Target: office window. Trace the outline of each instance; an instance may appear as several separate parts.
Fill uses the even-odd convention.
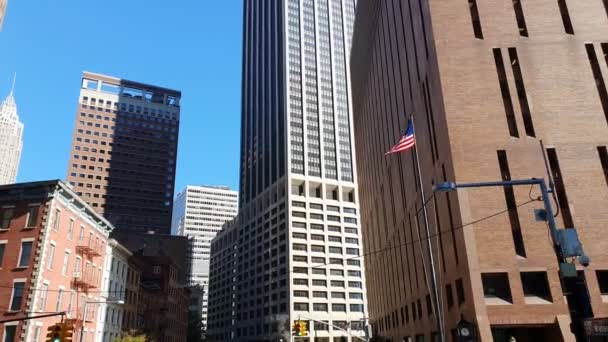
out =
[[[332,304],[332,311],[337,312],[346,312],[346,305],[344,304]]]
[[[520,36],[527,37],[528,37],[528,33],[524,15],[521,0],[513,0],[513,4],[517,22],[518,27]]]
[[[462,279],[457,279],[456,282],[456,288],[458,303],[460,305],[464,303],[465,301],[465,295],[463,283]]]
[[[550,302],[552,302],[552,299],[546,272],[522,272],[520,273],[524,295],[526,297],[538,297]]]
[[[1,212],[0,229],[9,229],[13,214],[13,208],[4,208],[0,210],[2,211]]]
[[[12,297],[10,303],[11,303],[9,311],[18,311],[20,310],[23,297],[24,294],[25,282],[14,282],[13,284],[13,288]]]
[[[363,308],[363,304],[350,304],[350,312],[363,312],[364,306]]]
[[[512,303],[512,299],[508,277],[508,273],[482,273],[482,280],[485,299],[490,299],[497,298],[507,302]]]
[[[63,289],[59,289],[58,292],[57,300],[55,310],[56,312],[60,312],[62,307],[62,303],[64,291]]]
[[[16,332],[17,325],[5,325],[4,328],[4,338],[3,342],[15,342]]]
[[[55,251],[55,245],[51,243],[48,246],[48,252],[46,266],[48,269],[52,269],[53,268],[53,264]]]
[[[557,198],[559,203],[559,207],[565,228],[574,228],[573,218],[570,211],[567,193],[565,187],[561,171],[559,162],[555,148],[547,148],[547,155],[549,162],[550,168],[553,178],[555,185],[555,189],[557,194]]]
[[[564,27],[566,33],[569,34],[573,35],[575,33],[574,32],[566,0],[557,0]]]
[[[7,242],[5,241],[1,242],[0,243],[0,269],[2,268],[3,260],[6,247]]]
[[[453,296],[452,285],[451,284],[447,284],[446,287],[446,296],[448,308],[451,308],[454,304],[454,300]]]
[[[294,311],[309,311],[309,307],[308,303],[300,303],[296,302],[295,304],[294,302]]]
[[[30,259],[32,251],[33,243],[33,241],[22,241],[21,246],[20,256],[19,258],[18,267],[28,267],[30,264]]]
[[[65,253],[64,251],[64,255],[62,269],[62,275],[67,275],[68,266],[69,264],[69,259],[70,253],[66,251]]]
[[[506,203],[509,210],[508,214],[511,226],[512,236],[516,254],[522,257],[526,257],[526,253],[521,228],[513,186],[505,186],[503,189]],[[510,171],[506,151],[502,150],[497,151],[498,159],[501,175],[503,181],[510,181],[511,179]]]
[[[38,220],[38,216],[39,206],[30,206],[28,209],[27,217],[26,222],[26,226],[27,228],[31,228],[36,226]]]
[[[506,71],[503,59],[502,52],[500,48],[494,48],[493,52],[497,73],[500,88],[503,101],[503,105],[505,110],[506,118],[510,136],[515,137],[519,137],[515,116],[514,108],[511,96],[507,78]]]
[[[535,131],[532,119],[526,91],[523,79],[523,75],[520,64],[516,48],[508,48],[508,52],[510,60],[517,93],[525,129],[526,135],[531,137],[535,137]]]
[[[38,310],[41,311],[45,311],[47,298],[48,294],[48,284],[44,284],[41,286],[40,295],[40,296],[38,304]]]
[[[328,304],[324,303],[313,303],[313,311],[317,311],[326,312],[328,311]]]
[[[597,281],[600,287],[600,293],[604,296],[608,295],[608,271],[604,270],[599,270],[594,272],[597,276]]]
[[[60,221],[61,211],[58,209],[55,210],[55,215],[53,225],[53,230],[58,231],[60,223]]]
[[[476,0],[468,0],[468,2],[474,33],[475,38],[482,39],[483,39],[483,35],[479,13]]]

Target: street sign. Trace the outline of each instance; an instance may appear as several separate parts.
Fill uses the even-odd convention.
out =
[[[601,336],[608,337],[608,318],[595,318],[589,319],[584,321],[584,327],[586,332],[588,336]]]

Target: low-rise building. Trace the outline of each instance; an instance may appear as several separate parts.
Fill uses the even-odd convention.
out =
[[[130,277],[133,272],[131,263],[128,261],[133,254],[114,239],[110,239],[105,252],[105,265],[103,269],[103,278],[102,287],[100,295],[102,301],[98,313],[97,323],[96,342],[111,342],[123,333],[126,319],[125,307],[127,299],[127,285]]]
[[[3,342],[36,342],[44,340],[48,327],[61,321],[61,315],[27,320],[18,320],[24,317],[52,313],[65,313],[65,320],[75,325],[74,340],[89,342],[94,340],[95,322],[98,302],[102,300],[99,295],[108,236],[113,227],[105,218],[98,214],[65,183],[59,180],[13,184],[0,186],[0,305],[3,309],[0,313],[0,332]]]

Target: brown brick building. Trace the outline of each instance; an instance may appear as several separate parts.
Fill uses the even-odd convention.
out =
[[[67,184],[57,180],[14,184],[0,186],[0,321],[8,320],[57,312],[66,312],[66,318],[75,324],[75,339],[80,337],[79,332],[84,322],[83,342],[93,341],[98,304],[84,304],[88,302],[99,302],[99,298],[106,245],[109,233],[113,228],[108,221],[98,214],[83,200],[76,195]],[[28,341],[36,342],[45,340],[48,327],[60,321],[60,316],[0,323],[0,340],[5,342]]]
[[[407,118],[413,114],[434,255],[438,272],[441,308],[444,315],[448,341],[453,341],[456,323],[462,318],[475,324],[482,341],[507,341],[512,335],[518,341],[571,341],[569,306],[561,287],[556,260],[545,223],[535,221],[533,209],[542,207],[542,203],[529,200],[538,197],[538,190],[526,187],[470,189],[432,195],[432,185],[445,181],[470,182],[546,177],[540,140],[544,143],[559,202],[559,228],[575,227],[592,262],[588,268],[579,267],[580,279],[587,283],[595,317],[608,317],[608,240],[605,231],[608,221],[608,96],[605,83],[608,79],[608,3],[602,1],[542,0],[529,1],[479,0],[445,1],[410,0],[358,1],[351,65],[355,134],[365,247],[370,321],[376,334],[398,341],[412,339],[419,341],[436,339],[438,331],[425,278],[429,268],[424,219],[413,150],[388,157],[384,155],[405,130]]]
[[[67,178],[77,193],[120,230],[143,232],[170,233],[180,113],[179,103],[182,92],[94,73],[83,72]]]

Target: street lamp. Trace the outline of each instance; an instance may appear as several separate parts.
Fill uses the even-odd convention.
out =
[[[584,282],[578,281],[578,275],[574,264],[568,262],[567,258],[575,258],[582,266],[587,267],[590,262],[589,257],[584,252],[576,231],[575,227],[567,227],[567,229],[558,229],[551,205],[550,194],[554,190],[548,188],[544,179],[532,178],[531,179],[470,183],[463,183],[445,182],[433,186],[433,191],[437,193],[454,191],[459,188],[502,187],[525,185],[536,185],[540,187],[542,199],[545,209],[537,217],[547,222],[548,224],[555,254],[559,263],[560,277],[565,288],[564,292],[571,294],[576,310],[570,310],[572,325],[572,329],[577,341],[586,341],[586,334],[584,328],[584,321],[594,317],[588,291]]]
[[[87,309],[88,304],[120,304],[120,305],[124,304],[124,300],[111,300],[107,301],[85,301],[83,318],[83,322],[80,331],[79,342],[83,342],[83,337],[85,321],[86,321]]]

